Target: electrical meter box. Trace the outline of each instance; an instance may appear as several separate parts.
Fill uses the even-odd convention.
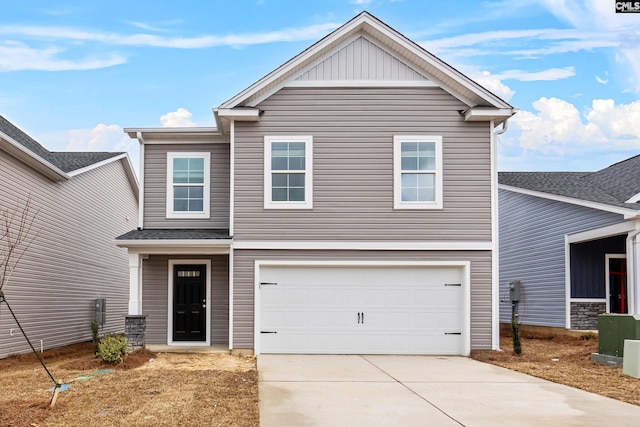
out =
[[[510,301],[513,302],[518,302],[520,299],[520,294],[521,282],[519,281],[513,281],[509,283],[509,287]]]
[[[99,298],[95,300],[95,320],[100,326],[104,326],[104,324],[106,320],[106,299],[104,298]]]

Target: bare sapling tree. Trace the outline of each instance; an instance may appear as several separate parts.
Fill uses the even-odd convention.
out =
[[[34,210],[30,195],[23,204],[19,203],[12,209],[0,206],[0,302],[6,305],[31,349],[52,381],[55,385],[50,407],[54,406],[62,385],[53,376],[46,366],[42,358],[36,351],[19,321],[8,302],[2,289],[7,283],[22,258],[33,242],[37,235],[33,226],[40,209]]]
[[[7,208],[0,205],[0,294],[3,288],[8,282],[13,272],[28,249],[35,239],[37,234],[33,227],[36,218],[40,209],[34,210],[30,196],[29,195],[24,203],[18,202],[14,208]]]

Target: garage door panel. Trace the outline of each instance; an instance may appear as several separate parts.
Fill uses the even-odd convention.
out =
[[[462,350],[462,285],[463,269],[456,267],[352,267],[316,267],[308,266],[283,267],[267,266],[260,269],[260,281],[270,283],[260,287],[260,330],[276,334],[260,334],[261,352],[268,353],[384,354],[459,354]]]

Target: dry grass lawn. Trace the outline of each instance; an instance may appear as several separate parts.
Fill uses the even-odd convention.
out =
[[[258,379],[254,357],[238,357],[220,354],[154,354],[144,350],[128,355],[124,363],[117,365],[105,365],[93,356],[91,342],[45,352],[45,362],[52,373],[61,383],[70,384],[69,389],[60,393],[55,408],[49,408],[53,383],[37,360],[33,355],[13,356],[0,361],[0,426],[27,426],[34,427],[57,426],[121,426],[125,425],[148,426],[253,426],[259,425],[258,406]],[[110,373],[96,374],[96,369],[113,369]]]
[[[510,332],[501,336],[501,344],[502,352],[483,350],[472,351],[472,358],[544,379],[574,387],[640,406],[640,379],[623,375],[621,367],[601,365],[590,360],[591,353],[595,353],[599,350],[597,336],[591,336],[587,334],[580,336],[559,335],[530,332],[524,326],[521,331],[522,355],[513,354],[513,341]]]
[[[0,426],[40,427],[51,426],[259,426],[258,399],[258,377],[254,357],[239,357],[224,355],[151,353],[145,350],[127,356],[125,362],[115,366],[103,364],[93,356],[90,342],[45,352],[45,362],[54,376],[71,387],[60,394],[54,409],[49,408],[51,381],[33,355],[14,356],[0,361]],[[523,329],[522,355],[513,354],[512,340],[509,334],[502,336],[502,352],[486,351],[472,351],[472,358],[630,403],[640,405],[640,380],[623,375],[621,367],[604,366],[590,361],[590,354],[597,351],[597,338],[585,339],[570,336],[533,333]],[[96,374],[96,369],[114,369],[107,374]]]

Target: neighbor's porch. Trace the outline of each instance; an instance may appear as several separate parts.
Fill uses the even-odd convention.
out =
[[[567,236],[567,321],[569,329],[588,330],[596,330],[598,326],[598,315],[606,313],[634,313],[638,310],[637,295],[637,244],[635,222],[627,222],[615,226]]]

